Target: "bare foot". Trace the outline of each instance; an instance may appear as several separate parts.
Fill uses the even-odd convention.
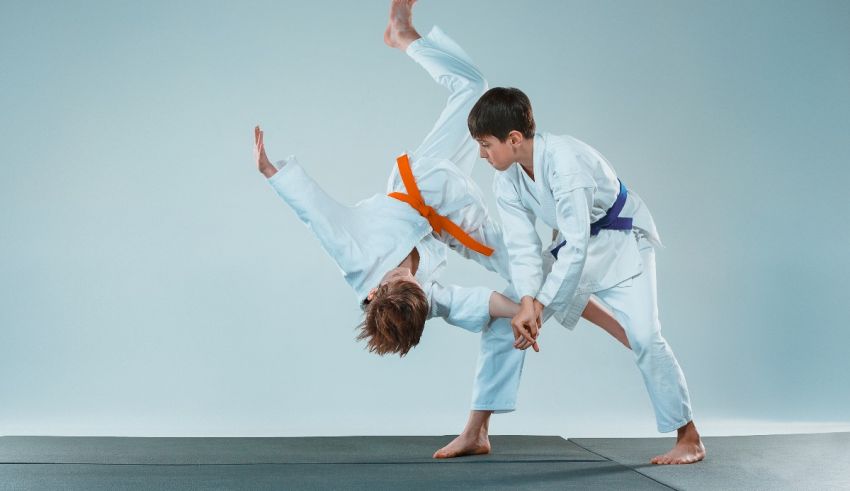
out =
[[[690,464],[703,460],[706,455],[706,450],[697,432],[693,422],[689,422],[688,424],[679,429],[677,441],[673,448],[669,452],[655,457],[650,460],[651,464],[663,465]]]
[[[413,27],[412,22],[412,8],[417,0],[391,0],[390,11],[388,24],[384,34],[384,42],[391,47],[406,50],[408,45],[415,40],[421,37]]]
[[[440,459],[451,458],[468,455],[473,455],[488,454],[490,451],[490,445],[489,440],[486,436],[482,437],[471,437],[461,434],[447,445],[434,453],[433,458]]]

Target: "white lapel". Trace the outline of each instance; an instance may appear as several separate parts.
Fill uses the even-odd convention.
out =
[[[545,159],[547,138],[543,133],[537,133],[534,138],[533,161],[533,169],[539,205],[538,217],[546,224],[552,228],[557,230],[557,224],[555,214],[555,206],[554,199],[549,181],[548,171],[550,163]]]

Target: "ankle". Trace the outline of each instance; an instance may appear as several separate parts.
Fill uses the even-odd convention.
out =
[[[398,30],[394,33],[402,50],[406,50],[409,45],[421,37],[417,31],[412,28],[404,29]]]
[[[678,430],[677,438],[677,442],[698,443],[701,439],[699,434],[695,426],[692,422],[690,422]]]

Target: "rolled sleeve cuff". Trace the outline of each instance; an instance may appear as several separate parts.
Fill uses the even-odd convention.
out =
[[[539,292],[536,297],[537,301],[544,305],[544,307],[548,307],[552,302],[554,296],[544,290]]]
[[[464,329],[474,332],[479,332],[490,322],[489,303],[494,290],[484,287],[475,287],[467,299],[467,308],[459,309],[458,315],[451,314],[452,323]]]
[[[515,282],[514,284],[515,290],[520,300],[525,296],[536,298],[539,293],[539,288],[533,284],[529,283],[525,283]]]
[[[290,156],[285,159],[275,162],[274,165],[277,169],[276,173],[267,179],[268,183],[277,190],[285,187],[286,177],[297,171],[297,167],[299,167],[297,160],[294,156]]]

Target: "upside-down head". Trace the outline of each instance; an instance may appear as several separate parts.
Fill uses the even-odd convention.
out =
[[[366,340],[369,351],[381,355],[396,353],[402,356],[419,343],[429,311],[427,295],[411,275],[406,276],[398,275],[382,281],[381,285],[372,291],[364,303],[365,318],[359,327],[358,340]]]

